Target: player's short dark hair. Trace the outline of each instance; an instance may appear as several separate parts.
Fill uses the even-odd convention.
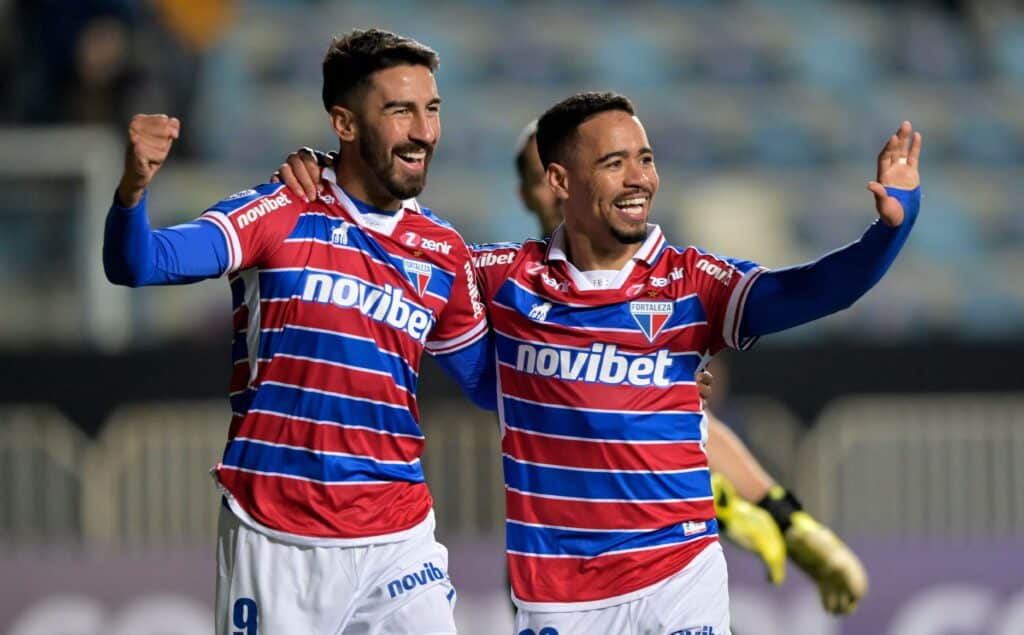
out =
[[[322,98],[326,110],[330,111],[332,106],[347,104],[356,90],[365,86],[374,72],[401,65],[423,65],[435,73],[439,66],[439,55],[432,49],[416,41],[385,30],[372,28],[365,30],[354,30],[339,38],[334,38],[322,62],[323,78]]]
[[[538,121],[537,130],[537,145],[542,164],[546,169],[551,162],[564,162],[564,155],[579,126],[594,115],[607,111],[618,110],[633,115],[635,111],[632,103],[626,96],[613,92],[582,92],[574,95],[554,105],[543,114]]]

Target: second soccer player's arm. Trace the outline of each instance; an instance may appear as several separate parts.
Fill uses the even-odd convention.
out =
[[[904,122],[883,148],[877,159],[877,177],[867,186],[875,198],[875,206],[879,217],[857,241],[834,251],[811,263],[783,269],[763,271],[751,284],[740,325],[740,337],[747,339],[788,329],[820,318],[848,307],[878,282],[888,269],[906,241],[918,215],[921,195],[918,165],[921,149],[921,135],[913,131],[910,122]]]

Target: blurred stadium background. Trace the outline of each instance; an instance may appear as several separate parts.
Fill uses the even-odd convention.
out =
[[[120,172],[123,129],[134,112],[165,112],[182,117],[183,133],[150,193],[154,225],[186,221],[226,195],[262,182],[297,145],[335,147],[320,102],[320,60],[332,34],[375,25],[418,38],[440,52],[445,131],[423,200],[474,240],[514,240],[536,231],[517,199],[512,150],[521,126],[555,101],[579,89],[614,89],[632,96],[655,146],[662,180],[657,217],[673,241],[778,266],[801,262],[856,237],[873,215],[867,183],[878,147],[904,118],[924,133],[925,204],[919,224],[891,273],[854,309],[764,342],[719,366],[716,406],[778,477],[860,551],[871,575],[872,591],[852,619],[830,620],[796,569],[781,589],[767,587],[753,558],[730,550],[734,626],[740,635],[1024,634],[1024,375],[1017,364],[1024,349],[1024,13],[1014,2],[661,1],[560,3],[534,1],[380,2],[180,0],[0,0],[0,188],[0,425],[0,631],[13,635],[194,634],[210,632],[216,495],[206,471],[218,458],[226,433],[230,294],[222,280],[185,288],[128,291],[105,283],[100,262],[102,222]],[[503,575],[501,478],[495,422],[466,403],[427,360],[421,390],[427,473],[437,504],[441,538],[450,547],[462,633],[508,633],[511,621]]]

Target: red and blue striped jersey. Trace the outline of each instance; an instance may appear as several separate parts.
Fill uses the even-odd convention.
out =
[[[706,452],[706,425],[694,376],[704,360],[726,346],[748,348],[754,340],[739,341],[738,328],[747,291],[762,269],[753,263],[720,258],[698,250],[668,246],[659,228],[653,225],[635,257],[601,288],[566,260],[561,228],[549,240],[479,246],[472,251],[495,339],[507,512],[507,551],[513,591],[518,604],[531,610],[584,610],[631,600],[680,570],[718,536]]]
[[[234,307],[233,369],[230,393],[232,416],[227,447],[214,473],[236,514],[264,529],[306,539],[354,544],[396,539],[425,520],[433,506],[420,463],[424,440],[418,421],[416,390],[422,351],[443,355],[483,342],[487,327],[467,247],[456,231],[410,198],[393,217],[361,213],[325,170],[326,193],[316,201],[304,204],[282,185],[266,186],[243,192],[212,207],[201,217],[221,229],[229,247],[228,272]]]

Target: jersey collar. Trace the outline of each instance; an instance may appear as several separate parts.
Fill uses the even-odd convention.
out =
[[[631,262],[642,262],[650,266],[654,264],[665,246],[665,239],[659,225],[647,223],[648,234],[640,248],[633,256]],[[549,242],[545,256],[545,260],[550,261],[562,260],[568,262],[565,247],[565,234],[564,223],[555,229]]]
[[[565,248],[565,232],[564,224],[556,228],[549,242],[545,258],[549,263],[555,261],[564,261],[567,272],[578,290],[583,291],[614,290],[620,289],[631,276],[637,263],[644,263],[649,267],[653,265],[665,246],[665,240],[659,226],[655,224],[647,224],[648,235],[641,246],[631,259],[619,271],[607,286],[595,287],[591,281],[567,259]]]
[[[379,233],[390,236],[400,221],[406,213],[421,214],[421,209],[415,198],[406,199],[402,201],[401,208],[396,212],[388,217],[381,219],[381,215],[374,214],[375,217],[371,223],[360,211],[351,199],[337,183],[336,172],[330,167],[322,169],[321,178],[328,181],[333,195],[338,203],[360,227],[370,229]]]

